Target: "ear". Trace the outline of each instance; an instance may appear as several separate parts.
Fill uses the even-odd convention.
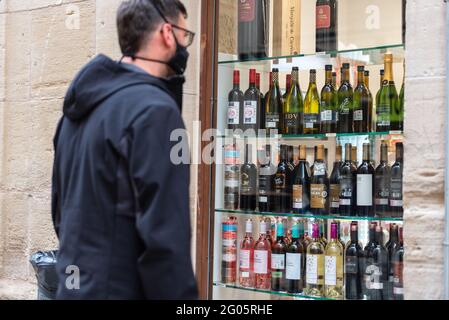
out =
[[[173,30],[171,25],[167,23],[165,23],[162,28],[162,35],[163,43],[164,43],[166,47],[171,48],[175,45],[175,41],[173,33]]]

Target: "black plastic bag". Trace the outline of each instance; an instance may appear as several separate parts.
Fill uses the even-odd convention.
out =
[[[30,261],[35,271],[38,284],[38,300],[55,300],[58,286],[58,277],[56,271],[57,251],[50,251],[46,252],[38,252],[31,256]]]

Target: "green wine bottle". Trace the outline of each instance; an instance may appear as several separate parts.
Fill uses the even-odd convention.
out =
[[[375,104],[373,112],[373,125],[372,129],[373,131],[377,131],[377,107],[379,106],[380,100],[380,94],[382,89],[384,78],[385,72],[382,68],[382,70],[380,70],[380,86],[378,91],[377,92],[375,100]]]
[[[399,115],[397,112],[399,101],[397,92],[393,76],[393,56],[391,53],[385,54],[385,72],[384,79],[382,87],[379,98],[379,104],[376,109],[377,117],[376,132],[385,132],[390,131],[393,126],[394,128],[399,120]],[[395,125],[391,126],[393,122]]]
[[[320,115],[321,133],[336,133],[337,116],[337,112],[336,108],[338,98],[333,81],[332,65],[326,65],[325,68],[326,73],[326,77],[325,84],[321,92],[321,96]]]
[[[270,85],[270,89],[265,99],[265,111],[266,115],[265,117],[266,121],[265,126],[266,130],[278,130],[279,134],[281,132],[282,124],[281,120],[282,118],[282,97],[281,92],[279,86],[279,70],[275,68],[272,71],[272,81]]]
[[[397,104],[397,108],[394,109],[392,113],[391,126],[391,130],[396,131],[403,131],[404,129],[404,93],[405,71],[405,64],[404,66],[404,78],[399,97],[399,100]]]
[[[293,66],[292,73],[292,83],[290,91],[284,104],[283,112],[284,120],[284,128],[283,133],[288,135],[297,134],[303,134],[303,125],[304,106],[300,87],[299,82],[299,68]]]
[[[369,95],[369,104],[368,111],[369,109],[368,115],[369,119],[368,121],[368,125],[367,132],[372,132],[375,124],[374,120],[373,102],[373,96],[370,90],[370,72],[366,70],[365,71],[365,85],[368,91]]]
[[[316,79],[316,70],[312,69],[310,72],[310,81],[308,90],[305,98],[304,105],[304,134],[315,134],[319,133],[320,129],[319,114],[320,116],[320,101],[317,88]]]
[[[348,63],[344,63],[342,69],[342,77],[341,84],[340,88],[338,92],[338,109],[339,113],[338,122],[338,129],[339,133],[353,133],[353,89],[350,83],[350,66]]]
[[[353,112],[353,127],[355,133],[359,133],[368,132],[369,122],[370,122],[369,111],[369,93],[365,85],[364,66],[358,66],[358,82],[357,86],[354,91]]]

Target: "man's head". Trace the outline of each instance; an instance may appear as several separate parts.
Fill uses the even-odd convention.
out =
[[[126,0],[120,5],[117,15],[117,24],[119,40],[122,53],[126,56],[139,56],[151,59],[167,62],[176,54],[177,44],[183,47],[190,45],[192,35],[186,30],[186,24],[187,12],[185,6],[178,0]]]

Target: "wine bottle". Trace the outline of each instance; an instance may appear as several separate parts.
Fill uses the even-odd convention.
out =
[[[326,165],[324,159],[324,145],[319,145],[317,148],[317,153],[314,165],[311,180],[311,205],[310,203],[312,214],[317,215],[328,215],[329,201],[329,182],[327,170]]]
[[[267,226],[265,221],[260,221],[260,235],[259,239],[256,243],[254,251],[254,262],[255,284],[255,289],[262,289],[269,290],[271,287],[271,246],[267,238]]]
[[[225,146],[224,155],[224,195],[224,208],[228,210],[237,210],[239,207],[239,185],[240,167],[238,163],[239,159],[239,153],[236,144],[235,143]]]
[[[308,171],[308,164],[306,160],[306,146],[303,145],[299,147],[299,163],[295,168],[293,173],[292,184],[293,182],[292,191],[292,208],[294,213],[302,214],[306,214],[308,212],[310,205],[310,177]]]
[[[374,217],[374,204],[373,200],[374,184],[374,174],[375,170],[371,164],[370,157],[370,149],[371,145],[368,143],[363,144],[363,162],[360,166],[357,171],[357,215],[364,217]]]
[[[240,209],[243,210],[254,211],[257,206],[256,199],[257,189],[257,169],[256,165],[252,163],[252,147],[250,144],[246,144],[245,161],[240,170]]]
[[[370,72],[367,70],[365,70],[365,84],[366,88],[368,91],[368,123],[367,132],[371,132],[374,131],[375,126],[374,115],[373,101],[373,97],[372,93],[370,89]]]
[[[314,223],[313,226],[312,241],[307,248],[306,277],[306,295],[320,297],[324,296],[324,259],[325,249],[320,240],[319,231],[319,227],[317,223]]]
[[[265,97],[262,92],[261,89],[261,75],[260,73],[256,73],[256,87],[259,93],[260,99],[260,109],[258,109],[259,120],[258,118],[259,128],[257,129],[265,129],[266,120],[265,101]]]
[[[243,99],[244,101],[243,93],[240,89],[240,73],[238,70],[234,70],[233,81],[233,88],[230,92],[228,98],[229,103],[228,108],[227,117],[228,129],[233,130],[239,129],[243,121],[243,112],[240,111],[243,110]]]
[[[348,300],[362,300],[362,275],[361,262],[363,258],[363,252],[358,240],[358,226],[357,222],[352,222],[350,228],[351,238],[346,250],[345,255],[345,276],[346,298]]]
[[[287,202],[288,200],[288,206],[287,208],[288,212],[292,212],[292,205],[291,207],[292,202],[293,186],[293,175],[295,167],[294,162],[294,147],[292,146],[287,146],[287,179],[288,197]]]
[[[259,202],[258,200],[259,207],[260,212],[272,212],[274,209],[274,191],[275,179],[276,167],[272,164],[271,159],[271,145],[266,145],[265,147],[264,158],[261,165],[259,172]]]
[[[287,99],[287,97],[290,91],[292,83],[292,76],[291,74],[287,74],[286,77],[286,90],[283,96],[283,103],[285,103]]]
[[[370,300],[385,300],[386,296],[387,287],[388,279],[388,253],[387,249],[383,246],[383,232],[382,227],[378,226],[377,225],[375,234],[376,236],[376,245],[372,252],[373,260],[372,264],[367,266],[368,283],[370,286]]]
[[[287,292],[292,294],[297,293],[301,293],[303,290],[303,274],[304,264],[303,260],[304,250],[302,243],[300,241],[300,229],[299,225],[296,221],[292,227],[292,241],[287,250],[286,257],[286,276]]]
[[[399,108],[400,112],[399,119],[399,125],[396,129],[399,131],[403,131],[404,129],[404,107],[405,101],[404,99],[405,83],[403,82],[400,93],[399,98]],[[394,127],[391,129],[395,129]]]
[[[239,280],[240,286],[247,288],[253,288],[255,283],[254,274],[254,251],[255,243],[252,235],[253,229],[253,223],[251,219],[246,220],[245,236],[241,243],[240,249],[239,264]]]
[[[396,110],[398,102],[398,96],[396,88],[394,81],[393,72],[393,55],[388,52],[385,56],[385,70],[384,79],[380,93],[379,98],[379,103],[376,109],[377,118],[377,122],[376,127],[377,132],[386,132],[390,130],[392,121],[397,121],[397,118],[394,118],[393,112]]]
[[[371,283],[373,279],[371,278],[375,270],[371,267],[374,263],[373,256],[373,252],[377,245],[376,242],[376,232],[377,222],[371,222],[369,226],[369,241],[367,245],[366,245],[364,249],[362,263],[361,263],[363,274],[363,281],[362,286],[363,298],[366,300],[372,300],[372,290]]]
[[[400,245],[399,242],[399,232],[398,225],[394,224],[390,224],[390,228],[389,232],[390,236],[390,239],[386,246],[388,253],[388,280],[386,290],[386,295],[385,300],[394,300],[394,264],[393,266],[394,255]]]
[[[340,187],[341,175],[340,171],[343,164],[342,159],[342,146],[338,145],[336,149],[336,156],[332,173],[330,179],[330,211],[331,215],[339,215],[340,199]]]
[[[356,186],[356,174],[357,170],[352,161],[352,144],[345,144],[345,161],[342,166],[340,170],[340,191],[339,200],[340,198],[339,211],[340,215],[347,216],[355,216],[356,214],[355,208]]]
[[[278,130],[278,133],[280,133],[282,128],[282,122],[281,124],[282,114],[282,97],[281,92],[279,86],[279,70],[274,68],[272,71],[272,80],[270,88],[265,100],[265,110],[266,114],[265,119],[265,128],[268,130]]]
[[[310,72],[310,81],[308,90],[305,98],[304,105],[304,134],[316,134],[320,132],[320,99],[318,93],[316,82],[316,70],[312,69]]]
[[[354,91],[353,123],[354,133],[360,133],[369,132],[369,126],[370,120],[369,111],[369,92],[365,85],[364,66],[358,66],[358,84]]]
[[[344,274],[343,261],[344,249],[338,239],[338,223],[331,223],[331,238],[325,249],[325,297],[337,300],[342,300],[344,297],[343,286]]]
[[[256,69],[250,69],[250,84],[249,89],[245,92],[244,97],[244,105],[243,126],[242,128],[244,131],[249,130],[254,130],[255,133],[259,129],[260,121],[260,106],[261,104],[260,93],[256,86]]]
[[[237,218],[229,216],[225,217],[222,223],[222,282],[226,284],[235,284],[237,275]]]
[[[308,237],[305,231],[305,222],[303,221],[299,223],[300,243],[302,244],[304,251],[303,258],[302,260],[303,266],[301,275],[302,279],[303,289],[306,288],[306,271],[307,253],[307,249],[309,245],[311,242]]]
[[[238,49],[239,59],[242,60],[257,59],[266,57],[267,53],[267,36],[266,32],[267,14],[267,0],[242,0],[238,2]]]
[[[275,178],[275,198],[274,211],[280,213],[286,213],[290,211],[289,192],[289,188],[288,188],[290,181],[288,181],[289,177],[289,171],[287,163],[287,146],[283,145],[282,144],[280,152],[280,161],[277,172]]]
[[[284,104],[283,114],[284,116],[284,128],[283,133],[289,135],[297,135],[303,133],[303,123],[304,107],[302,95],[299,83],[299,70],[297,67],[293,67],[292,72],[292,84],[286,100]]]
[[[323,223],[319,223],[320,238],[322,243],[325,249],[327,247],[328,241],[326,237],[325,225],[324,221]]]
[[[275,230],[276,220],[275,222],[274,218],[266,218],[265,220],[266,226],[266,230],[267,230],[266,234],[266,238],[270,245],[270,249],[274,242],[276,237]],[[270,265],[271,267],[271,262]]]
[[[388,163],[388,145],[386,142],[382,142],[381,149],[381,158],[380,163],[375,172],[375,210],[376,216],[383,217],[388,216],[389,210],[390,183],[390,173],[391,169]]]
[[[391,126],[390,130],[395,131],[403,131],[404,129],[404,93],[405,71],[405,61],[404,59],[403,81],[401,88],[401,90],[393,109],[392,108],[391,119]]]
[[[403,267],[404,269],[403,262],[404,255],[403,232],[403,228],[399,228],[399,245],[395,251],[393,255],[392,262],[394,273],[394,279],[393,296],[394,300],[404,300],[403,276]]]
[[[287,246],[284,239],[284,227],[282,221],[277,222],[277,234],[276,241],[272,247],[272,259],[271,257],[272,265],[272,269],[271,283],[272,281],[271,289],[278,292],[286,290],[285,283],[285,267]]]
[[[377,131],[377,107],[379,106],[380,102],[380,95],[383,85],[383,84],[385,73],[384,69],[380,70],[380,86],[378,91],[377,91],[375,103],[375,107],[373,111],[373,128],[372,126],[373,131]]]
[[[332,65],[325,65],[326,77],[325,84],[321,92],[320,118],[321,129],[321,133],[336,133],[337,119],[337,109],[338,97],[333,83],[332,70]]]
[[[344,63],[342,69],[342,82],[340,88],[338,92],[338,110],[339,114],[338,119],[338,129],[339,133],[353,133],[353,89],[350,83],[350,66],[348,63]]]
[[[322,52],[337,51],[338,39],[338,4],[337,0],[318,0],[316,6],[316,52]]]
[[[403,164],[404,150],[403,143],[396,143],[396,161],[393,165],[391,169],[390,192],[390,209],[393,217],[402,217],[404,212],[403,205]]]

